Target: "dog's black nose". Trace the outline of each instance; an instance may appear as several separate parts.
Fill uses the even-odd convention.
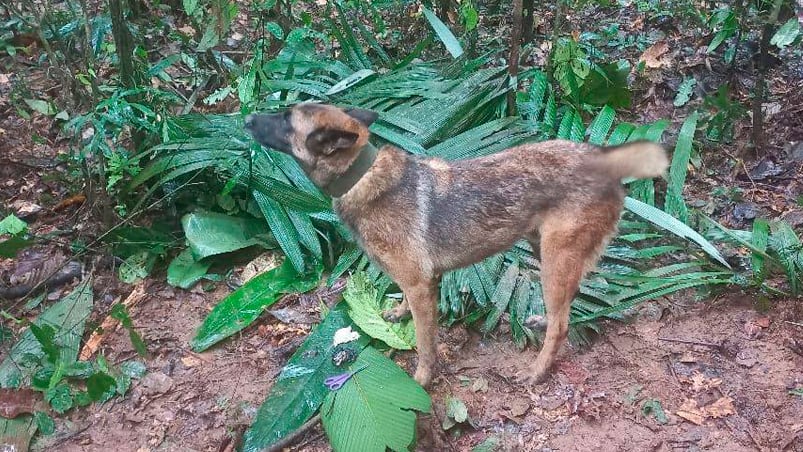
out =
[[[253,126],[254,121],[254,117],[255,118],[253,114],[250,114],[245,117],[244,122],[245,127],[249,129]]]

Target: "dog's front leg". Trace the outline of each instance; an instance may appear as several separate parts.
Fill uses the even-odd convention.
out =
[[[437,292],[438,282],[436,278],[428,281],[424,280],[406,287],[402,287],[405,299],[409,304],[415,326],[417,351],[419,360],[414,379],[425,388],[431,381],[437,362]]]

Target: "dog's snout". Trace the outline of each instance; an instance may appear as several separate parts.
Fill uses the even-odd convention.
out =
[[[244,119],[244,123],[245,127],[250,129],[253,126],[255,117],[253,114],[248,114]]]

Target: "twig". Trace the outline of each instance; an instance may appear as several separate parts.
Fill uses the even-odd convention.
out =
[[[786,321],[786,320],[783,322],[788,323],[799,327],[803,327],[803,323],[801,323],[790,321]]]
[[[94,331],[86,342],[80,353],[80,360],[88,360],[99,348],[106,333],[110,333],[118,327],[120,322],[110,315],[101,324],[100,332]],[[146,293],[144,287],[145,283],[142,280],[132,291],[122,304],[128,310],[145,298]]]
[[[313,427],[321,420],[321,414],[317,414],[292,433],[286,436],[266,449],[265,452],[279,452],[286,447],[290,446],[295,441]]]
[[[694,345],[698,345],[710,347],[715,348],[721,348],[721,344],[716,344],[707,342],[688,340],[676,338],[659,337],[658,339],[662,341],[673,342]]]

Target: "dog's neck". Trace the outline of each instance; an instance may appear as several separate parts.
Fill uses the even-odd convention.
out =
[[[377,157],[378,151],[371,143],[368,143],[358,151],[358,155],[346,171],[338,176],[321,189],[332,197],[337,198],[341,197],[357,184],[362,177],[367,173]]]

